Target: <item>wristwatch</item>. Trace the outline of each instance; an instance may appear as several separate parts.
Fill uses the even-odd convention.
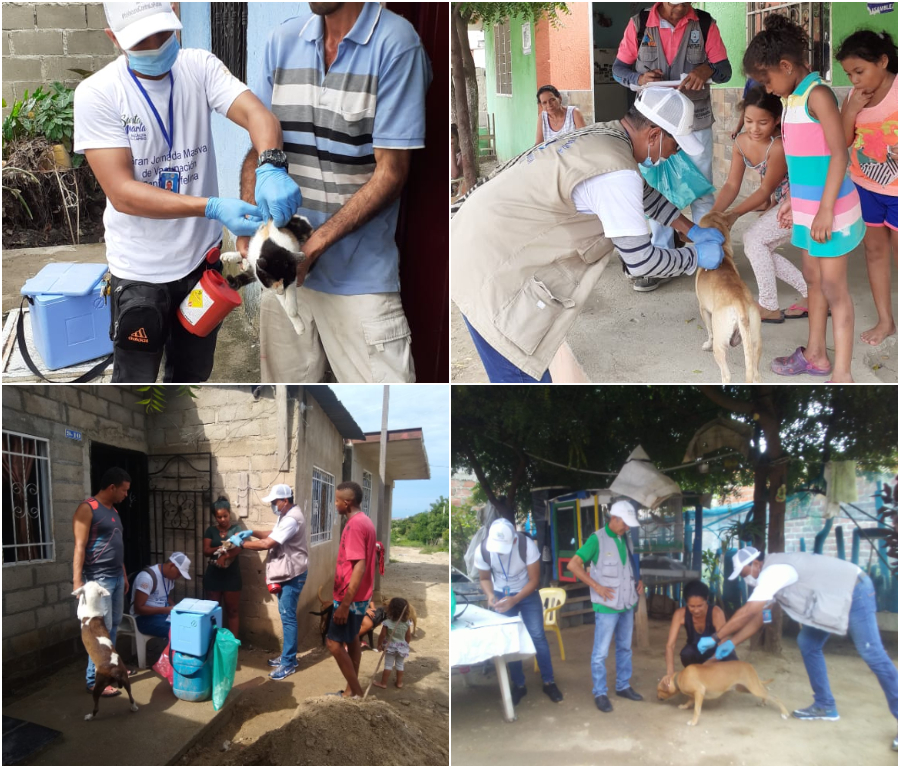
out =
[[[288,163],[286,153],[281,149],[269,149],[262,152],[259,156],[258,167],[262,167],[265,164],[270,164],[278,168],[287,169]]]

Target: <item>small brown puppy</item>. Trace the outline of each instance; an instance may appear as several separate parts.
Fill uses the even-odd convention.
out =
[[[110,596],[110,592],[96,582],[90,581],[71,594],[79,598],[77,615],[81,623],[82,641],[96,668],[95,684],[92,692],[94,704],[93,713],[84,716],[86,721],[92,720],[98,713],[100,696],[108,685],[113,685],[117,688],[125,688],[131,704],[131,711],[136,712],[138,708],[133,699],[126,665],[116,652],[104,622],[102,603],[102,598]]]
[[[762,706],[767,701],[772,701],[780,707],[784,719],[788,718],[788,712],[782,702],[768,692],[764,685],[772,680],[761,682],[753,666],[747,662],[735,661],[726,661],[691,665],[675,675],[668,686],[661,679],[658,685],[658,698],[664,700],[681,693],[689,697],[689,701],[678,706],[682,709],[688,709],[693,703],[694,715],[687,725],[696,725],[699,719],[704,699],[714,699],[733,689],[753,694],[762,700]]]
[[[743,342],[745,363],[746,382],[753,383],[761,381],[759,373],[759,361],[761,354],[760,325],[761,321],[758,307],[746,285],[742,280],[734,263],[728,220],[722,212],[710,212],[701,219],[700,227],[715,227],[725,235],[724,251],[726,256],[718,269],[708,270],[698,267],[696,271],[696,291],[703,320],[708,332],[708,339],[701,348],[706,351],[712,350],[721,373],[723,383],[730,383],[731,377],[727,362],[727,348]]]

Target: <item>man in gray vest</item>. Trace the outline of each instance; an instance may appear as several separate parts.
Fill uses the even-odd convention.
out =
[[[491,382],[516,383],[550,382],[548,367],[617,248],[628,272],[636,276],[670,276],[695,273],[697,266],[714,270],[723,261],[722,233],[695,225],[642,180],[637,163],[654,164],[675,153],[680,145],[691,155],[704,150],[691,133],[694,105],[687,97],[672,88],[647,88],[620,122],[598,123],[534,147],[505,165],[493,178],[472,191],[451,222],[451,297],[462,313]],[[646,215],[673,226],[694,242],[680,249],[657,249],[651,244]]]
[[[736,579],[739,574],[754,590],[746,603],[712,638],[703,638],[697,646],[701,653],[717,644],[716,658],[723,658],[738,644],[758,631],[764,623],[764,609],[775,600],[791,618],[802,624],[797,640],[814,694],[814,703],[809,707],[792,712],[797,719],[837,721],[839,717],[829,684],[823,648],[831,634],[850,635],[860,655],[876,676],[887,698],[889,708],[896,720],[898,711],[898,672],[885,651],[877,625],[875,591],[871,579],[856,564],[836,558],[810,553],[776,553],[765,557],[754,547],[744,547],[733,556],[733,571],[729,579]]]
[[[608,696],[606,661],[613,636],[616,642],[616,695],[634,701],[642,701],[643,697],[631,687],[632,663],[631,645],[634,620],[634,609],[644,585],[635,578],[634,555],[628,530],[639,525],[632,502],[620,499],[611,506],[609,523],[590,536],[569,562],[568,567],[572,574],[589,587],[595,615],[595,632],[591,663],[595,704],[601,712],[611,712],[613,708]],[[589,572],[585,572],[585,563],[590,566]]]
[[[297,671],[297,610],[300,596],[307,577],[308,560],[307,525],[301,510],[295,505],[292,488],[285,484],[276,484],[268,495],[261,500],[271,504],[272,511],[279,519],[271,531],[243,531],[228,539],[235,545],[251,551],[268,551],[266,562],[266,580],[270,592],[277,595],[279,610],[283,628],[283,650],[281,656],[268,660],[269,666],[277,668],[268,676],[275,680],[281,680]],[[254,536],[259,541],[246,541],[247,534]]]
[[[694,104],[692,135],[704,146],[704,152],[690,159],[708,180],[712,182],[713,142],[712,125],[714,121],[708,82],[725,83],[731,78],[732,70],[720,32],[715,21],[707,12],[694,9],[691,3],[674,3],[658,2],[634,16],[628,23],[613,66],[613,77],[623,85],[636,89],[662,81],[678,81],[687,75],[679,88]],[[650,220],[654,246],[670,248],[674,245],[674,229]],[[691,206],[693,220],[698,221],[713,208],[714,199],[711,193],[697,199]],[[633,286],[636,291],[654,290],[665,279],[651,277],[635,279]]]

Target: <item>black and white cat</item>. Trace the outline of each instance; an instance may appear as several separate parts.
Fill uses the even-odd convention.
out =
[[[222,263],[240,263],[242,271],[237,275],[226,277],[228,284],[236,290],[257,280],[265,287],[274,291],[299,336],[305,331],[305,325],[299,315],[297,296],[296,275],[297,265],[306,258],[301,249],[314,229],[304,216],[294,215],[284,228],[276,228],[271,220],[259,228],[250,240],[247,259],[243,259],[238,251],[221,254]]]

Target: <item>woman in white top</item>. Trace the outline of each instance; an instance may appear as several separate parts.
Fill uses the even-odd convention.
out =
[[[553,85],[544,85],[537,91],[537,101],[541,109],[538,121],[535,145],[554,138],[559,135],[569,133],[586,125],[583,115],[578,108],[573,106],[563,107],[560,93]]]

